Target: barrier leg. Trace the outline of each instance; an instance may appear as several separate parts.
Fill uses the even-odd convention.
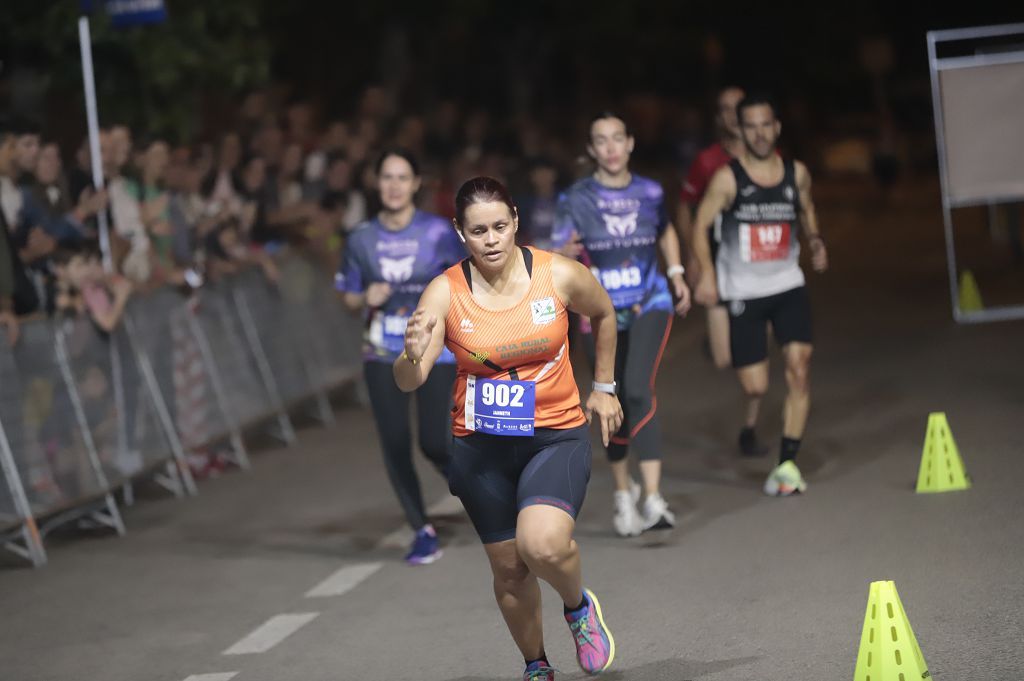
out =
[[[189,326],[200,352],[201,358],[213,389],[215,400],[229,428],[232,451],[232,462],[247,471],[250,467],[250,461],[240,433],[240,427],[233,411],[229,409],[227,396],[221,376],[205,333],[191,308],[188,315]]]
[[[22,486],[21,479],[14,463],[13,454],[2,423],[0,421],[0,464],[14,503],[15,509],[22,522],[14,537],[4,540],[3,548],[31,562],[36,568],[46,564],[47,559],[41,536]]]
[[[172,450],[173,458],[177,465],[168,467],[175,470],[171,477],[179,479],[182,487],[189,496],[197,495],[197,489],[186,460],[183,448],[164,400],[147,354],[139,346],[134,323],[130,316],[126,315],[123,319],[130,343],[133,348],[137,363],[142,374],[151,403],[156,411],[164,433]]]
[[[294,444],[296,440],[295,432],[282,400],[276,383],[256,328],[247,299],[242,291],[235,288],[232,293],[246,339],[255,358],[260,376],[271,402],[277,414],[277,429],[271,433],[289,447]]]
[[[63,330],[57,330],[54,335],[54,342],[57,358],[57,363],[71,403],[77,425],[81,434],[90,465],[100,487],[108,492],[104,496],[103,507],[93,511],[88,515],[98,525],[114,529],[119,536],[125,533],[123,522],[118,508],[110,491],[110,486],[99,460],[98,454],[76,384],[73,378],[67,351],[65,336]]]

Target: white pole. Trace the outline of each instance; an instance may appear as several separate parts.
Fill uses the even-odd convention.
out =
[[[79,22],[79,35],[88,129],[93,182],[96,190],[103,190],[104,182],[99,142],[98,118],[92,57],[90,27],[88,17],[80,17]],[[109,229],[106,210],[102,210],[97,215],[99,226],[99,238],[105,272],[113,272],[113,267],[110,250]]]
[[[79,17],[79,35],[91,162],[94,187],[97,191],[103,189],[105,184],[100,151],[98,118],[92,57],[90,27],[88,17]],[[126,403],[124,391],[122,362],[116,339],[112,337],[109,350],[111,361],[112,380],[114,387],[115,406],[118,416],[118,451],[120,460],[125,460],[128,448],[128,435],[126,429]],[[98,212],[99,239],[104,271],[112,274],[114,270],[110,247],[109,228],[106,209]]]

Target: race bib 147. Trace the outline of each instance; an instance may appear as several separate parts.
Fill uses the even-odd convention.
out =
[[[786,259],[790,253],[791,233],[790,223],[760,224],[752,224],[742,223],[739,230],[741,259],[745,262],[754,262],[777,261]]]

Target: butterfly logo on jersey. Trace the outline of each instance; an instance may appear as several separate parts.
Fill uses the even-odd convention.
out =
[[[606,229],[612,236],[621,238],[633,234],[637,229],[638,211],[619,215],[602,214],[605,224]]]
[[[414,263],[416,256],[413,255],[401,258],[393,258],[381,257],[379,261],[382,277],[387,281],[391,283],[401,283],[407,280],[412,276]]]

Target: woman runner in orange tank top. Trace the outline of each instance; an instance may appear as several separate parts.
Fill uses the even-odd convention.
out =
[[[615,643],[594,593],[583,587],[580,556],[573,532],[589,478],[591,457],[587,423],[597,418],[605,445],[621,425],[622,415],[613,380],[617,333],[613,307],[607,293],[587,268],[572,260],[544,251],[515,245],[518,216],[503,184],[491,178],[476,178],[463,184],[456,199],[455,229],[471,256],[433,280],[424,292],[406,330],[405,350],[393,365],[397,385],[408,393],[423,384],[445,345],[455,354],[458,369],[454,391],[452,461],[449,474],[450,489],[461,499],[485,547],[492,568],[496,600],[527,665],[524,679],[552,681],[555,676],[544,651],[539,578],[548,582],[561,596],[581,668],[591,675],[606,670],[615,656]],[[596,380],[583,408],[569,361],[567,309],[591,318],[596,342]]]

